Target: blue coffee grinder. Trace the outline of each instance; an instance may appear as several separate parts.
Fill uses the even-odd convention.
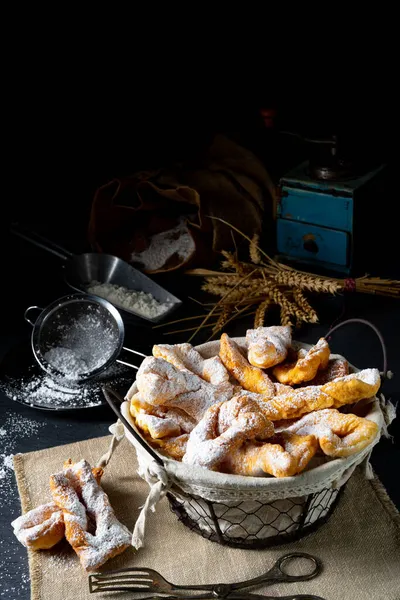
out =
[[[279,196],[277,207],[277,243],[278,257],[286,262],[297,263],[298,268],[309,269],[349,274],[362,273],[364,260],[371,248],[377,224],[375,216],[379,211],[379,199],[382,195],[381,188],[381,180],[385,170],[382,164],[369,165],[347,160],[341,154],[336,135],[331,138],[320,140],[305,139],[311,150],[309,159],[291,170],[280,179]]]

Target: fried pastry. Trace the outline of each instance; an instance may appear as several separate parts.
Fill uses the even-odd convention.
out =
[[[270,368],[282,362],[286,358],[292,339],[290,326],[273,326],[269,327],[259,327],[256,329],[247,330],[246,337],[248,345],[248,359],[251,365],[261,368]]]
[[[142,363],[137,373],[136,382],[140,397],[145,403],[155,406],[162,406],[170,408],[178,408],[182,410],[198,422],[209,407],[216,403],[230,399],[234,394],[234,386],[226,382],[219,385],[212,385],[193,373],[178,369],[164,359],[152,357],[147,357]]]
[[[267,398],[272,398],[275,394],[275,388],[273,383],[266,373],[264,373],[261,369],[250,364],[246,358],[242,354],[237,344],[224,333],[221,337],[220,346],[220,358],[227,369],[231,374],[240,384],[246,390],[257,393],[262,394]]]
[[[136,424],[143,432],[147,432],[154,439],[177,436],[181,434],[180,426],[174,420],[167,417],[166,418],[162,418],[152,415],[144,413],[138,413],[136,416]]]
[[[272,421],[297,418],[307,413],[328,408],[338,408],[343,405],[352,403],[365,398],[372,398],[380,388],[380,377],[378,369],[367,369],[337,379],[321,386],[308,386],[295,389],[290,388],[290,392],[280,394],[271,399],[265,401],[260,397],[251,396],[256,400],[266,417]]]
[[[349,374],[349,364],[346,359],[342,358],[343,357],[333,358],[331,357],[328,362],[327,369],[319,370],[313,380],[301,385],[323,385],[340,377],[343,377]]]
[[[203,467],[213,470],[217,470],[219,466],[235,448],[240,447],[244,442],[257,438],[269,438],[273,433],[273,424],[266,419],[255,402],[246,398],[241,397],[217,404],[209,408],[201,420],[191,433],[188,440],[183,462],[189,464]]]
[[[334,406],[335,408],[367,398],[375,396],[379,389],[381,381],[378,369],[365,369],[358,372],[350,374],[346,376],[338,378],[321,386],[321,390],[325,393],[331,396],[334,400]]]
[[[63,511],[66,538],[79,557],[82,567],[89,571],[95,571],[109,559],[119,554],[129,547],[131,537],[128,529],[118,521],[110,504],[106,494],[96,481],[89,464],[84,460],[75,464],[71,464],[62,471],[50,477],[50,487],[54,502]],[[95,522],[95,533],[89,533],[90,521]]]
[[[19,517],[11,523],[14,533],[19,541],[26,547],[33,550],[46,549],[50,549],[64,538],[65,530],[63,513],[54,501],[46,504],[41,505]]]
[[[189,434],[182,434],[180,436],[168,439],[158,440],[157,447],[164,453],[168,456],[176,460],[181,461],[186,452],[188,439],[189,439]]]
[[[314,435],[298,435],[288,432],[274,437],[272,440],[262,444],[253,442],[247,442],[242,446],[231,451],[221,466],[222,470],[229,473],[248,476],[263,476],[267,474],[277,477],[286,477],[293,476],[303,471],[318,449],[318,442]]]
[[[356,453],[367,447],[377,436],[379,429],[376,423],[367,419],[351,414],[344,414],[335,409],[325,409],[308,414],[289,426],[283,428],[283,433],[295,433],[299,435],[313,435],[318,439],[319,445],[324,454],[333,457],[346,457]]]
[[[153,346],[153,355],[158,358],[162,358],[173,365],[180,370],[186,370],[193,373],[208,382],[214,385],[218,385],[229,382],[229,374],[218,356],[213,357],[205,360],[192,345],[187,343],[173,345],[162,344]]]
[[[330,353],[329,346],[325,339],[321,338],[318,343],[305,353],[300,352],[297,361],[293,363],[281,364],[276,366],[273,370],[273,374],[279,383],[293,385],[298,384],[312,380],[316,376],[318,369],[327,369]]]
[[[148,404],[141,400],[139,393],[133,395],[130,401],[130,413],[135,420],[137,426],[145,433],[149,434],[152,439],[157,439],[167,437],[178,436],[184,433],[188,433],[193,429],[196,424],[195,420],[182,410],[178,408],[170,408],[163,406],[158,407]]]
[[[11,523],[17,538],[24,546],[32,550],[49,549],[58,543],[65,536],[65,529],[63,512],[53,501],[39,506],[27,512],[19,517]],[[93,467],[92,472],[94,477],[99,485],[104,472],[101,467]],[[72,464],[72,460],[68,459],[64,464],[64,468],[68,468]]]

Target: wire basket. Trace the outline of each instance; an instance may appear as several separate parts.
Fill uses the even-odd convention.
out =
[[[258,500],[247,502],[217,503],[198,497],[186,494],[169,492],[167,496],[171,509],[182,523],[192,531],[211,541],[224,545],[241,548],[263,548],[296,540],[310,533],[326,522],[334,510],[344,489],[343,485],[340,489],[326,488],[317,493],[264,503]]]
[[[224,474],[184,464],[161,455],[148,445],[137,429],[129,410],[129,400],[138,389],[133,383],[119,412],[108,398],[109,403],[120,417],[126,437],[135,447],[139,463],[139,473],[152,487],[144,511],[150,511],[165,493],[171,509],[182,523],[194,532],[211,541],[229,546],[243,548],[263,548],[292,541],[307,535],[325,523],[337,506],[346,484],[357,466],[368,460],[373,447],[379,440],[379,435],[369,446],[358,453],[345,458],[331,459],[324,457],[317,459],[311,467],[296,476],[278,479],[271,477],[261,478]],[[376,423],[381,432],[387,422],[383,395],[380,400],[373,398],[365,407],[365,416]],[[205,359],[219,354],[219,342],[209,342],[196,348]],[[387,369],[385,348],[383,344],[385,374]],[[311,348],[308,344],[297,343],[298,347]],[[245,344],[244,338],[236,338],[237,343]],[[144,530],[145,515],[139,529]],[[350,365],[351,371],[359,371]]]

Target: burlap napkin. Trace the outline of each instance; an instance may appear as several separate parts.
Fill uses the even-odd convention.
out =
[[[303,551],[316,555],[323,561],[324,571],[319,577],[311,581],[294,584],[277,584],[271,587],[254,589],[254,592],[280,596],[287,594],[313,593],[329,600],[400,600],[400,536],[399,515],[378,480],[366,481],[357,470],[350,480],[339,504],[331,519],[315,533],[297,542],[264,550],[245,550],[228,548],[201,538],[181,524],[170,510],[166,499],[162,500],[147,522],[145,546],[137,552],[130,548],[122,555],[107,563],[105,570],[131,566],[148,566],[161,572],[167,579],[176,583],[210,583],[240,581],[266,572],[279,556],[288,551]],[[50,474],[60,469],[65,459],[78,460],[84,458],[94,465],[107,449],[111,437],[104,437],[14,457],[16,475],[23,511],[28,510],[50,499],[48,480]],[[65,541],[53,550],[29,553],[32,600],[76,600],[110,598],[109,594],[89,595],[87,575],[80,568],[78,559]],[[138,477],[135,451],[124,439],[112,457],[103,479],[103,485],[120,520],[132,529],[148,491],[148,485]]]

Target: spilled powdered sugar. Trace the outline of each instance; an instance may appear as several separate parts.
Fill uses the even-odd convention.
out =
[[[141,316],[151,319],[159,316],[166,312],[171,307],[171,303],[162,303],[156,300],[152,294],[141,291],[131,290],[125,287],[109,283],[101,283],[97,281],[91,281],[86,289],[89,293],[104,298],[116,306]]]
[[[22,378],[10,379],[6,382],[1,382],[0,389],[11,399],[33,407],[55,410],[96,407],[104,403],[104,399],[102,391],[102,385],[107,382],[119,388],[131,381],[131,374],[117,363],[95,378],[83,383],[71,385],[71,380],[54,379],[42,371],[38,374],[35,366],[32,374]],[[0,429],[0,443],[2,433]]]
[[[13,503],[16,497],[16,491],[14,482],[13,463],[13,451],[15,447],[20,439],[36,435],[43,424],[33,420],[21,417],[12,413],[6,413],[1,431],[3,432],[0,438],[0,504],[4,505]]]
[[[19,506],[18,494],[13,469],[13,455],[21,439],[36,436],[44,424],[7,411],[3,417],[0,432],[0,502],[6,519],[10,521],[17,516],[15,507]],[[29,577],[27,561],[24,559],[26,552],[16,539],[12,541],[4,536],[0,536],[0,598],[7,600],[25,598],[29,595]]]

